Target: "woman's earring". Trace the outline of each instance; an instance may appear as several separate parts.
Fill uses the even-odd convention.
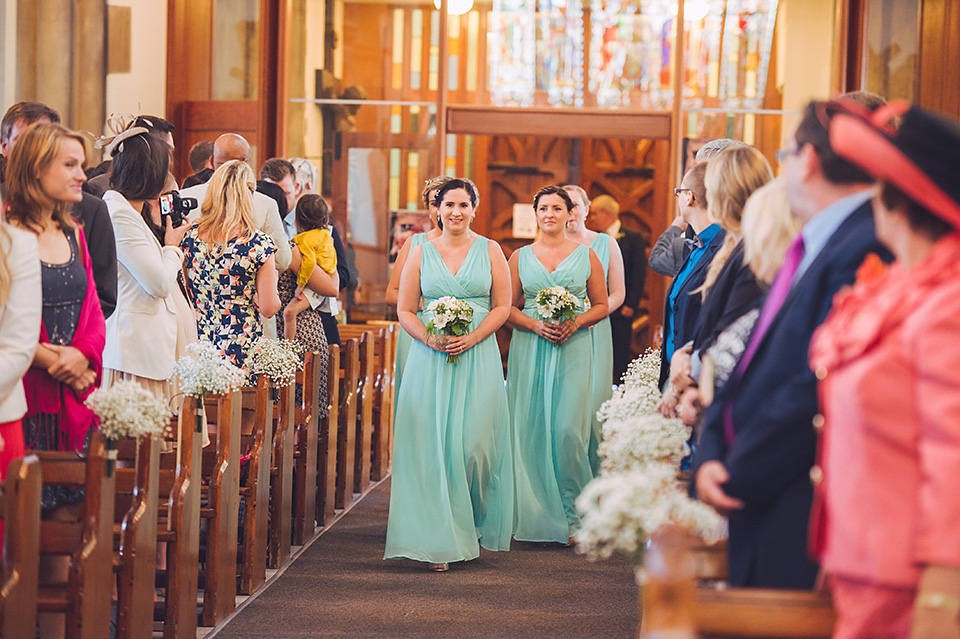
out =
[[[443,223],[441,221],[441,216],[439,215],[437,215],[436,218],[437,223],[439,224]]]

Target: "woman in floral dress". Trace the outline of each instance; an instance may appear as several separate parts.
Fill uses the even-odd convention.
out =
[[[281,308],[277,288],[277,273],[274,257],[276,246],[266,234],[255,229],[252,218],[255,178],[249,166],[239,161],[230,161],[220,166],[211,178],[210,187],[202,204],[200,221],[187,231],[181,245],[184,252],[188,292],[195,309],[200,340],[213,343],[230,362],[245,370],[246,358],[254,343],[263,333],[260,315],[270,318]]]

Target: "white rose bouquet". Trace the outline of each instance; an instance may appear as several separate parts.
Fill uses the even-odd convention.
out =
[[[260,337],[254,345],[254,349],[251,354],[251,372],[258,375],[265,375],[276,388],[287,385],[295,381],[297,371],[303,368],[300,352],[301,348],[296,342]]]
[[[560,323],[573,319],[583,305],[581,301],[564,287],[560,286],[542,288],[538,291],[535,298],[537,313],[543,318],[553,323]]]
[[[473,318],[473,309],[468,303],[453,296],[444,296],[429,303],[425,310],[431,317],[426,327],[427,333],[435,335],[458,336],[467,334]],[[456,363],[460,360],[458,355],[447,354],[447,363]]]

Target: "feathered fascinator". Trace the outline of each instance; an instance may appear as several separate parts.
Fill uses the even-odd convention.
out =
[[[132,126],[137,119],[129,114],[114,113],[109,116],[106,123],[106,129],[107,133],[97,138],[94,144],[94,148],[103,148],[106,154],[111,157],[118,148],[122,153],[124,140],[143,134],[149,134],[149,129],[142,126]]]

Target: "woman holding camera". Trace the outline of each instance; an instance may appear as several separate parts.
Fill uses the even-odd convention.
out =
[[[168,216],[161,216],[157,200],[167,177],[170,157],[169,146],[142,127],[131,127],[117,135],[109,146],[113,160],[109,191],[103,193],[116,236],[118,271],[117,307],[106,323],[106,340],[104,352],[104,387],[121,380],[135,380],[158,398],[169,402],[177,391],[169,382],[173,363],[190,340],[183,335],[196,336],[195,321],[184,299],[176,280],[184,257],[179,245],[187,228],[186,223],[174,228]]]

